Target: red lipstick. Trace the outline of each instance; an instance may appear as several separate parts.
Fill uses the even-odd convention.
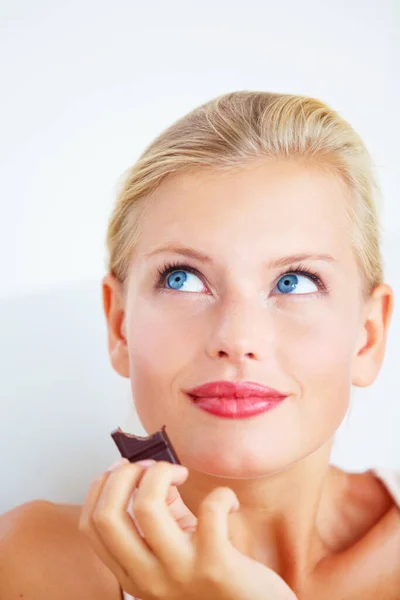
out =
[[[210,382],[187,391],[195,406],[218,417],[239,419],[257,415],[272,409],[282,402],[288,396],[274,389],[255,382],[241,382],[217,381],[215,382]]]

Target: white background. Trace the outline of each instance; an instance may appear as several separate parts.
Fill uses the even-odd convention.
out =
[[[84,0],[52,1],[1,0],[0,9],[1,24],[0,121],[0,221],[1,265],[0,290],[1,345],[0,464],[1,473],[0,512],[37,497],[59,502],[82,503],[91,480],[119,456],[109,434],[117,425],[134,433],[145,434],[134,412],[128,380],[122,379],[111,369],[107,353],[105,324],[101,302],[101,279],[104,273],[106,227],[120,177],[158,133],[179,117],[216,95],[235,90],[260,90],[304,94],[321,98],[349,120],[366,141],[375,162],[385,202],[384,215],[386,279],[400,295],[400,230],[398,118],[399,30],[398,3],[387,0],[283,1],[155,1],[149,2]],[[339,430],[331,461],[347,470],[361,471],[375,465],[400,468],[400,400],[398,389],[400,318],[396,305],[384,367],[375,384],[366,390],[355,390],[353,409]]]

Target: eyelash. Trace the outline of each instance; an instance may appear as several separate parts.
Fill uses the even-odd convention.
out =
[[[176,262],[166,262],[162,267],[158,269],[158,278],[156,288],[159,289],[164,285],[168,276],[173,272],[177,270],[185,270],[197,276],[201,279],[202,277],[200,273],[194,268],[187,264],[178,261]],[[307,268],[303,264],[299,264],[278,275],[277,283],[283,276],[290,274],[299,274],[308,277],[319,287],[321,291],[319,295],[326,295],[330,290],[329,286],[322,281],[318,273]],[[292,293],[287,295],[293,295]]]

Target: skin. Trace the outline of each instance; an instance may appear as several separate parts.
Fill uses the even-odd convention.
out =
[[[349,200],[344,183],[336,175],[293,161],[263,161],[227,172],[207,171],[179,174],[164,182],[151,198],[124,287],[110,274],[103,279],[103,298],[108,330],[108,346],[113,369],[131,381],[132,395],[139,418],[149,435],[164,425],[182,463],[189,469],[189,478],[178,488],[183,501],[195,516],[203,499],[217,486],[230,486],[240,501],[240,511],[229,516],[229,531],[237,549],[271,568],[293,586],[300,586],[334,550],[339,498],[344,498],[347,483],[329,463],[334,436],[349,407],[351,386],[370,386],[381,369],[393,304],[393,292],[387,284],[378,285],[366,300],[362,295],[362,278],[351,242],[351,231],[345,207]],[[248,419],[222,419],[204,412],[192,404],[185,391],[204,382],[219,380],[256,381],[289,395],[273,410]],[[276,284],[299,263],[295,261],[279,268],[265,263],[300,253],[331,255],[332,260],[302,259],[302,268],[318,273],[327,291],[304,275],[299,275],[297,288],[289,294],[280,292]],[[146,254],[167,244],[185,246],[203,253],[212,260],[206,261],[165,250],[150,257]],[[170,260],[189,264],[198,274],[191,273],[179,266],[157,290],[157,270]],[[187,278],[180,289],[170,289],[177,271],[185,271]]]

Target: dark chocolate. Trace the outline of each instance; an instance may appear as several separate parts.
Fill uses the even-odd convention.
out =
[[[140,460],[151,459],[158,461],[167,461],[174,464],[181,464],[166,432],[166,426],[164,425],[161,430],[147,437],[142,437],[123,432],[119,427],[110,434],[117,446],[122,457],[126,458],[132,463]]]

